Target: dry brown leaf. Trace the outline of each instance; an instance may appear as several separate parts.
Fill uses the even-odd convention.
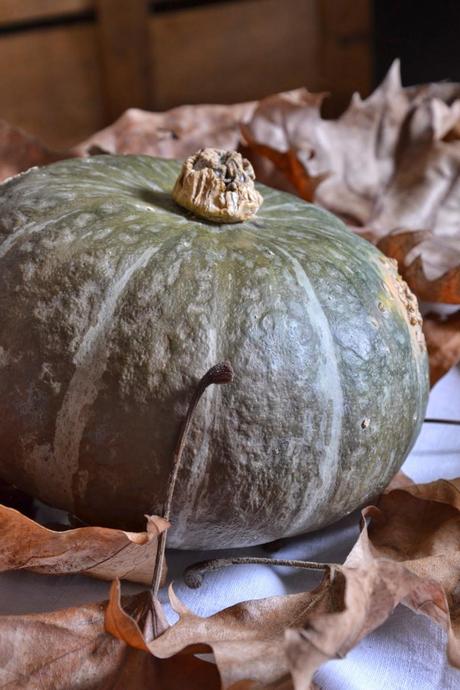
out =
[[[427,484],[408,486],[383,495],[377,506],[369,506],[362,511],[363,521],[360,537],[347,558],[346,565],[365,567],[382,558],[401,564],[407,570],[413,573],[424,583],[431,583],[433,588],[421,597],[418,591],[409,593],[403,602],[412,609],[421,611],[432,618],[448,631],[448,656],[450,663],[460,667],[460,602],[457,597],[460,578],[460,479],[451,481],[440,480]]]
[[[268,149],[273,161],[279,165],[286,165],[286,172],[292,168],[285,159],[295,155],[301,166],[291,177],[300,194],[304,185],[312,184],[313,196],[308,192],[302,195],[308,200],[314,200],[358,227],[367,224],[373,213],[376,201],[395,170],[395,154],[398,143],[400,126],[410,107],[410,99],[406,91],[401,89],[398,67],[394,66],[384,83],[367,99],[363,102],[356,93],[347,111],[338,120],[323,120],[320,115],[321,95],[310,94],[310,98],[295,104],[287,103],[284,94],[262,101],[257,108],[252,119],[244,128],[244,134],[250,146]]]
[[[160,602],[149,592],[144,593],[144,610],[142,616],[134,617],[126,611],[121,602],[121,591],[120,582],[117,578],[112,584],[109,601],[106,609],[105,620],[105,628],[107,632],[133,647],[145,651],[149,651],[147,643],[167,630],[169,626]],[[142,624],[142,632],[139,625]]]
[[[127,110],[116,122],[69,150],[60,152],[52,151],[28,134],[5,123],[0,121],[0,181],[36,165],[44,165],[61,159],[100,153],[142,154],[160,156],[168,158],[183,158],[206,146],[237,149],[241,138],[240,123],[252,115],[257,102],[249,102],[232,105],[204,105],[182,106],[165,112],[155,113],[134,109]]]
[[[460,511],[460,478],[450,480],[442,479],[423,484],[419,484],[411,483],[404,487],[405,491],[415,497],[429,501],[446,504]]]
[[[145,532],[136,533],[113,529],[96,527],[84,527],[63,531],[54,531],[46,528],[15,510],[0,505],[0,571],[26,569],[36,572],[51,574],[80,573],[108,580],[122,578],[146,584],[151,582],[154,561],[157,550],[157,538],[170,524],[162,518],[155,516],[147,516],[147,526]]]
[[[403,471],[399,471],[392,479],[389,484],[385,489],[385,493],[389,492],[396,489],[403,489],[410,486],[413,486],[414,484],[413,480],[408,477]]]
[[[430,364],[430,381],[432,386],[446,373],[454,366],[460,362],[460,310],[446,317],[431,313],[424,317],[423,328],[427,344]]]
[[[448,631],[448,658],[453,665],[460,666],[460,604],[456,593],[460,579],[460,480],[435,482],[424,485],[411,484],[404,476],[403,489],[392,490],[382,496],[378,507],[370,506],[363,511],[362,531],[344,566],[334,565],[329,568],[321,584],[313,591],[300,594],[243,602],[207,618],[199,617],[185,607],[170,588],[171,605],[180,617],[178,622],[154,639],[148,638],[129,612],[122,610],[117,585],[113,584],[111,602],[114,611],[108,610],[106,627],[137,649],[147,650],[163,659],[182,653],[213,651],[224,689],[257,690],[276,688],[308,690],[315,671],[328,659],[341,658],[364,637],[384,622],[399,602],[429,617]]]
[[[427,231],[404,232],[398,231],[389,234],[379,240],[378,247],[387,255],[397,260],[400,272],[411,288],[421,300],[451,304],[460,304],[460,236],[453,238],[444,238],[436,237]],[[439,276],[432,280],[427,277],[424,266],[430,267],[432,274]],[[412,252],[416,247],[417,253]]]
[[[155,687],[156,676],[154,659],[149,655],[129,647],[104,632],[104,605],[94,604],[50,613],[0,617],[0,686],[9,690],[42,690],[47,687],[56,690],[138,690],[142,688]]]
[[[421,607],[427,599],[443,597],[442,588],[435,583],[418,577],[399,563],[379,559],[360,567],[333,566],[318,588],[310,592],[241,603],[207,618],[197,616],[187,609],[170,590],[171,604],[180,617],[178,622],[146,646],[156,656],[163,658],[185,651],[192,652],[211,650],[214,654],[224,689],[236,687],[246,688],[289,687],[288,674],[292,673],[294,690],[308,690],[314,673],[326,660],[342,657],[363,637],[384,622],[399,602],[410,596],[414,609],[417,600]],[[138,638],[135,647],[141,646]]]
[[[0,181],[8,178],[33,166],[49,164],[64,157],[72,157],[70,153],[66,155],[55,152],[50,150],[36,139],[22,130],[10,125],[4,121],[0,120]]]
[[[107,632],[132,648],[145,653],[149,653],[156,638],[163,635],[170,629],[161,605],[158,599],[148,591],[137,597],[134,607],[133,603],[134,597],[129,597],[121,601],[120,581],[112,582],[109,601],[106,608],[105,617],[105,628]],[[154,658],[157,673],[159,678],[164,678],[165,687],[169,687],[166,683],[177,678],[182,684],[176,686],[182,690],[185,686],[191,690],[219,690],[221,685],[219,674],[215,665],[196,658],[192,652],[199,651],[198,647],[177,657],[174,652],[163,658]],[[128,602],[130,609],[125,608]],[[173,683],[172,688],[176,687]]]
[[[363,638],[382,624],[392,612],[397,604],[410,598],[413,610],[425,613],[426,601],[441,600],[447,609],[441,586],[427,579],[418,578],[401,564],[379,558],[368,563],[363,567],[350,568],[346,566],[333,570],[328,594],[330,610],[312,612],[300,628],[287,631],[285,647],[294,683],[295,690],[308,690],[312,676],[322,663],[335,658],[342,658]]]
[[[460,149],[458,137],[449,136],[458,124],[460,108],[460,85],[444,83],[401,88],[399,62],[395,62],[381,86],[364,101],[355,93],[348,110],[336,120],[323,120],[319,111],[324,94],[310,94],[294,103],[284,93],[261,101],[249,123],[244,126],[244,133],[249,145],[268,156],[291,177],[301,195],[308,200],[313,200],[344,218],[353,225],[371,228],[376,236],[381,236],[396,228],[428,229],[455,237],[458,228]],[[294,155],[302,168],[291,165]]]
[[[284,657],[282,652],[284,631],[299,612],[315,601],[316,592],[247,602],[229,608],[208,618],[197,617],[179,601],[171,586],[169,591],[171,604],[176,612],[180,614],[180,620],[155,639],[148,640],[135,621],[127,621],[128,611],[120,611],[119,595],[115,583],[112,586],[110,603],[106,617],[106,629],[138,649],[148,649],[156,656],[165,660],[184,651],[198,653],[214,652],[223,687],[250,690],[268,687],[281,688],[288,678],[289,671],[286,660],[279,666]]]
[[[122,601],[119,581],[114,581],[111,587],[110,596],[105,615],[105,630],[134,649],[152,653],[156,658],[156,663],[167,672],[176,657],[174,653],[157,657],[153,649],[154,640],[158,638],[171,629],[167,622],[161,605],[157,598],[151,597],[149,593],[144,594],[143,606],[137,608],[137,615],[133,613],[131,603],[131,611],[126,610],[126,603],[129,599]],[[228,686],[228,690],[293,690],[291,677],[286,674],[280,679],[268,684],[246,679],[240,680]],[[187,652],[180,655],[180,660],[188,656],[194,659],[193,653],[209,651],[210,646],[194,643],[188,646]],[[209,673],[209,678],[212,683],[216,683],[215,687],[220,689],[222,686],[217,667],[211,670],[208,663],[204,668],[205,672]],[[211,690],[215,685],[206,685],[206,690]],[[201,663],[197,658],[198,668],[202,672]],[[173,596],[172,588],[170,588],[171,596]],[[163,643],[162,649],[166,648]],[[152,621],[152,610],[154,612]]]
[[[151,654],[131,647],[104,631],[104,619],[106,603],[89,605],[50,613],[21,616],[0,616],[0,687],[12,690],[42,690],[47,687],[56,690],[141,690],[153,688],[157,690],[219,690],[219,677],[214,665],[187,655],[165,661],[156,659]],[[145,593],[127,599],[125,605],[133,620],[141,620],[148,608],[149,598]]]
[[[184,105],[165,112],[154,113],[137,109],[129,109],[115,122],[108,127],[92,136],[71,150],[77,155],[86,155],[90,147],[97,146],[110,153],[148,154],[168,158],[184,158],[207,146],[234,149],[238,148],[240,137],[239,123],[250,118],[258,102],[252,102],[229,105]]]

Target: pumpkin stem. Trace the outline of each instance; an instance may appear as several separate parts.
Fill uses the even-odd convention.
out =
[[[234,223],[249,219],[256,213],[263,201],[262,197],[254,185],[255,175],[251,163],[237,152],[206,148],[199,151],[185,160],[172,192],[172,196],[177,203],[201,218],[219,223]]]
[[[232,565],[239,565],[256,564],[278,566],[284,566],[324,571],[329,569],[334,564],[312,562],[300,560],[284,559],[275,559],[260,557],[239,557],[235,558],[227,558],[213,559],[199,562],[188,567],[184,572],[184,581],[187,586],[194,589],[199,588],[202,583],[204,573],[214,571]]]
[[[174,490],[181,463],[183,452],[194,413],[198,403],[205,390],[212,384],[226,384],[232,382],[234,375],[230,362],[222,362],[215,365],[208,370],[200,380],[195,390],[187,411],[178,439],[174,453],[172,465],[167,486],[167,495],[163,513],[163,517],[168,521],[170,520],[171,509]],[[155,598],[157,594],[160,586],[164,559],[167,532],[166,530],[160,534],[152,581],[152,593]]]

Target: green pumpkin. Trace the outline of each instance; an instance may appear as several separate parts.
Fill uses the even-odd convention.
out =
[[[252,545],[318,528],[345,515],[383,489],[408,454],[423,422],[428,390],[427,357],[415,301],[390,260],[329,213],[283,192],[257,185],[265,201],[255,217],[242,223],[220,225],[201,220],[175,204],[170,195],[181,164],[145,156],[99,156],[61,162],[14,177],[0,187],[0,477],[50,504],[71,511],[89,523],[133,529],[143,528],[145,513],[161,513],[176,439],[196,383],[210,366],[222,360],[230,361],[236,374],[233,384],[210,387],[197,408],[175,491],[169,545],[186,548],[215,548]]]

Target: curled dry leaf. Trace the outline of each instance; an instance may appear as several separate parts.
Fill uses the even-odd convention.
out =
[[[98,527],[84,527],[63,531],[55,531],[48,529],[10,508],[0,505],[0,571],[20,569],[27,569],[35,572],[51,574],[80,573],[108,580],[118,577],[141,583],[150,583],[156,554],[158,537],[170,524],[162,518],[148,515],[146,531],[137,533]]]
[[[433,385],[451,368],[460,362],[460,310],[446,317],[431,313],[424,317],[423,327],[428,349],[430,364],[430,377],[431,385]]]
[[[127,110],[116,122],[69,150],[60,152],[52,151],[28,134],[5,123],[0,121],[0,181],[36,165],[44,165],[61,159],[105,153],[142,154],[174,158],[181,158],[191,155],[204,146],[234,149],[238,148],[240,139],[240,122],[250,118],[257,102],[249,102],[235,105],[208,105],[182,106],[166,112],[155,113],[134,109]]]
[[[105,602],[49,613],[20,616],[0,616],[0,686],[12,690],[42,690],[47,687],[56,690],[143,690],[149,688],[160,690],[219,690],[219,679],[215,666],[189,655],[164,661],[155,658],[148,653],[130,646],[104,631]],[[125,603],[127,613],[134,619],[143,619],[149,599],[144,593],[130,598]]]
[[[327,595],[327,609],[312,611],[300,628],[287,630],[285,637],[285,649],[293,679],[295,690],[308,690],[312,676],[322,663],[335,658],[342,658],[363,638],[382,624],[394,610],[395,606],[409,597],[415,610],[425,612],[426,600],[444,599],[441,587],[435,583],[417,576],[398,563],[383,559],[377,559],[361,567],[342,567],[333,569],[329,576]]]
[[[49,613],[18,616],[0,616],[0,686],[14,690],[41,690],[46,687],[55,690],[137,690],[141,688],[154,687],[155,677],[154,661],[150,655],[128,647],[104,631],[104,605],[95,604]]]
[[[396,489],[403,489],[409,486],[413,486],[414,484],[413,480],[408,477],[403,471],[399,471],[392,479],[387,487],[386,486],[385,493],[387,493]]]
[[[425,613],[448,631],[448,659],[454,665],[460,668],[460,602],[458,598],[458,587],[460,580],[460,479],[450,481],[440,480],[428,484],[414,485],[392,491],[382,496],[377,507],[369,506],[363,510],[362,530],[359,539],[349,555],[346,565],[366,567],[383,558],[397,562],[430,587],[421,596],[419,590],[406,594],[403,603],[413,609]]]
[[[361,567],[332,566],[320,585],[313,591],[300,594],[243,602],[207,618],[198,617],[181,604],[170,587],[171,604],[180,617],[177,623],[149,642],[126,613],[117,612],[118,625],[114,628],[111,617],[106,624],[108,630],[114,631],[135,648],[148,650],[164,660],[180,653],[213,651],[223,688],[245,688],[255,690],[292,687],[296,690],[308,690],[314,673],[327,660],[344,656],[358,641],[385,621],[399,602],[409,596],[415,609],[415,601],[424,606],[425,600],[444,596],[441,587],[435,583],[422,579],[398,563],[382,559],[378,559]]]
[[[417,498],[432,502],[446,504],[460,511],[460,478],[448,480],[442,479],[423,484],[418,484],[412,483],[404,488],[407,493]]]
[[[109,600],[105,616],[105,627],[106,631],[135,648],[145,651],[149,651],[147,643],[167,630],[169,626],[160,602],[150,591],[143,594],[144,602],[143,611],[135,617],[129,614],[123,607],[121,601],[121,594],[120,581],[117,579],[112,583]]]
[[[256,690],[267,687],[282,687],[289,677],[289,671],[282,652],[284,631],[299,612],[315,601],[315,593],[310,593],[245,602],[224,610],[208,618],[197,617],[183,605],[170,586],[169,593],[172,607],[180,616],[180,620],[157,638],[149,641],[131,623],[128,633],[121,637],[138,649],[142,643],[157,657],[166,660],[180,653],[205,653],[213,650],[224,689],[235,688]],[[115,632],[112,621],[109,617],[106,624],[108,630]],[[116,605],[116,599],[112,593],[111,603]],[[118,611],[116,617],[120,619]]]
[[[318,203],[341,216],[352,225],[370,228],[377,238],[396,228],[428,229],[449,237],[457,234],[459,200],[460,140],[454,135],[460,116],[460,85],[445,83],[403,88],[400,81],[399,62],[395,62],[381,86],[364,101],[355,93],[348,110],[336,120],[324,120],[319,111],[324,94],[308,94],[295,102],[283,93],[260,102],[249,122],[243,126],[244,136],[251,147],[269,158],[291,178],[301,196]]]
[[[158,599],[149,592],[145,592],[138,596],[135,607],[133,607],[133,597],[129,597],[122,601],[119,580],[112,583],[109,600],[105,614],[105,628],[107,632],[132,648],[150,654],[153,642],[158,636],[162,636],[170,629],[161,605]],[[197,690],[219,690],[221,686],[219,674],[214,664],[196,658],[192,652],[181,654],[179,658],[174,652],[163,658],[153,658],[158,677],[164,679],[165,684],[159,687]]]
[[[36,165],[42,165],[66,158],[108,153],[153,155],[169,158],[185,158],[201,148],[212,147],[232,150],[241,148],[247,154],[239,126],[251,118],[257,105],[257,100],[245,103],[226,105],[184,105],[165,112],[154,113],[133,108],[126,111],[118,120],[67,151],[52,151],[28,134],[5,123],[0,123],[0,181]],[[285,176],[275,170],[273,164],[264,157],[251,154],[257,175],[261,181],[293,191]],[[293,101],[303,99],[304,88],[285,93]]]
[[[385,254],[397,260],[400,273],[420,299],[430,302],[439,302],[449,304],[460,304],[460,236],[449,238],[443,238],[433,235],[427,231],[404,232],[398,231],[391,233],[379,240],[378,246]],[[439,276],[431,280],[427,276],[424,269],[429,269],[432,275]]]
[[[165,112],[154,113],[136,109],[129,109],[116,121],[108,127],[92,136],[72,149],[73,155],[86,155],[91,147],[97,146],[109,153],[145,154],[170,158],[184,158],[193,154],[200,148],[209,147],[228,149],[238,149],[240,138],[239,123],[250,118],[257,104],[253,101],[245,103],[229,105],[189,105],[181,106]]]
[[[448,631],[448,658],[453,665],[460,666],[460,612],[457,592],[460,573],[460,480],[418,485],[405,481],[403,489],[392,490],[382,496],[379,505],[364,509],[362,531],[344,566],[330,565],[320,586],[309,592],[240,603],[207,618],[199,617],[185,607],[170,588],[171,604],[180,617],[178,622],[150,641],[125,611],[121,611],[118,595],[111,597],[111,604],[117,607],[117,626],[122,638],[138,649],[146,649],[159,658],[170,658],[180,653],[213,651],[224,689],[259,690],[265,688],[308,689],[315,671],[327,660],[342,657],[364,637],[384,622],[399,602],[429,617]],[[115,630],[112,622],[108,619],[108,629]]]
[[[0,120],[0,181],[8,178],[33,166],[49,164],[64,157],[72,157],[71,153],[64,155],[50,150],[36,139],[22,130],[12,126],[4,121]]]

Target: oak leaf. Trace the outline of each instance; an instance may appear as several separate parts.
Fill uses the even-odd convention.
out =
[[[165,661],[157,659],[144,651],[131,647],[105,631],[104,620],[107,603],[103,602],[49,613],[20,616],[0,616],[0,687],[12,690],[42,690],[47,687],[56,690],[142,690],[152,688],[160,690],[219,690],[219,678],[215,666],[188,654]],[[124,604],[132,619],[142,620],[149,605],[149,596],[144,593],[126,599]]]
[[[259,690],[263,688],[293,688],[297,690],[306,690],[311,687],[313,675],[322,664],[330,659],[342,657],[367,634],[384,622],[398,603],[410,596],[413,609],[417,600],[423,610],[426,600],[443,596],[441,587],[430,580],[422,579],[399,563],[383,559],[377,559],[363,567],[331,566],[320,585],[312,591],[295,595],[281,596],[238,604],[207,618],[196,616],[180,602],[170,587],[170,600],[174,610],[180,615],[179,621],[156,638],[149,641],[126,612],[116,611],[116,626],[109,608],[106,615],[106,628],[137,649],[149,650],[154,656],[166,659],[182,653],[213,652],[224,690],[236,689]]]
[[[118,577],[145,584],[150,583],[157,549],[157,538],[170,524],[162,518],[155,516],[147,516],[146,531],[137,533],[99,527],[84,527],[62,531],[50,530],[13,509],[0,505],[0,572],[8,570],[25,569],[40,573],[54,574],[81,573],[108,580]]]
[[[159,603],[147,593],[120,600],[120,582],[113,582],[109,603],[82,607],[61,612],[21,617],[9,616],[0,618],[0,649],[9,650],[3,670],[12,688],[38,687],[93,689],[157,687],[161,690],[198,689],[259,690],[307,690],[317,669],[327,660],[342,657],[366,635],[383,623],[399,602],[429,616],[449,631],[448,653],[451,663],[460,667],[460,619],[456,594],[460,573],[460,480],[435,482],[424,485],[411,484],[402,476],[402,489],[391,490],[380,499],[379,505],[365,508],[360,538],[343,566],[330,564],[319,587],[309,592],[240,603],[207,618],[198,617],[181,604],[170,587],[171,603],[180,616],[179,622],[169,628]],[[211,651],[215,654],[216,666],[194,656]],[[29,676],[28,685],[20,684]],[[13,639],[13,649],[7,645]]]
[[[183,605],[170,587],[170,600],[173,608],[180,616],[179,621],[154,639],[149,640],[131,621],[129,613],[118,614],[123,623],[122,637],[136,648],[148,650],[157,657],[166,658],[185,652],[213,652],[224,689],[259,690],[263,688],[290,688],[307,690],[317,669],[327,660],[342,657],[364,637],[384,622],[397,604],[402,603],[416,612],[430,617],[448,631],[448,659],[454,665],[460,667],[460,606],[456,593],[460,579],[460,480],[434,482],[426,485],[413,484],[403,476],[394,485],[404,487],[391,490],[382,496],[378,505],[364,508],[361,534],[343,566],[330,564],[319,587],[309,592],[240,603],[206,618],[196,615]],[[118,607],[120,600],[112,597]]]
[[[61,159],[105,153],[154,155],[169,158],[184,158],[194,153],[200,148],[208,146],[227,149],[237,149],[241,140],[240,123],[250,118],[258,102],[252,102],[229,105],[192,105],[181,106],[165,112],[152,113],[133,108],[128,110],[116,121],[104,129],[91,135],[88,139],[65,151],[54,151],[27,133],[0,120],[0,181],[36,165],[45,165]]]
[[[250,118],[257,104],[256,100],[244,103],[228,105],[184,105],[165,112],[150,112],[133,108],[128,110],[117,120],[108,127],[96,133],[72,149],[72,155],[87,155],[89,149],[96,146],[109,153],[134,154],[142,154],[172,158],[184,158],[207,146],[226,149],[237,149],[240,141],[240,123]]]
[[[51,150],[34,137],[0,119],[0,181],[4,180],[33,166],[40,165],[45,165],[56,161],[64,157],[71,157],[72,154],[65,155]]]
[[[387,255],[397,260],[399,271],[412,289],[420,299],[429,302],[439,302],[449,304],[460,304],[460,234],[450,238],[436,236],[427,231],[399,231],[388,234],[379,240],[378,247]],[[427,277],[427,270],[435,277],[431,278]]]
[[[448,659],[454,665],[460,668],[460,603],[457,592],[460,579],[460,479],[452,480],[439,480],[427,484],[409,485],[382,495],[377,506],[368,506],[362,512],[363,521],[360,537],[347,558],[346,565],[366,567],[383,558],[401,565],[431,587],[421,595],[417,590],[407,595],[404,600],[405,604],[414,610],[423,612],[448,631]]]
[[[0,686],[9,690],[41,690],[46,687],[55,690],[138,690],[152,686],[155,681],[154,661],[151,656],[128,647],[104,631],[104,604],[91,604],[85,606],[49,613],[0,617]]]
[[[428,349],[430,365],[430,377],[431,385],[433,385],[446,373],[454,366],[460,362],[460,310],[448,316],[444,316],[432,313],[427,314],[424,318],[423,327]]]
[[[295,103],[284,93],[259,102],[251,120],[243,125],[243,133],[250,147],[267,156],[291,178],[301,196],[317,203],[336,213],[353,226],[371,229],[377,238],[397,228],[428,229],[446,236],[456,236],[458,224],[458,193],[460,162],[460,143],[456,131],[460,117],[460,85],[452,83],[431,84],[405,88],[401,86],[399,65],[396,61],[381,85],[364,101],[355,93],[347,110],[337,120],[326,120],[321,117],[320,108],[324,94],[309,94]]]

